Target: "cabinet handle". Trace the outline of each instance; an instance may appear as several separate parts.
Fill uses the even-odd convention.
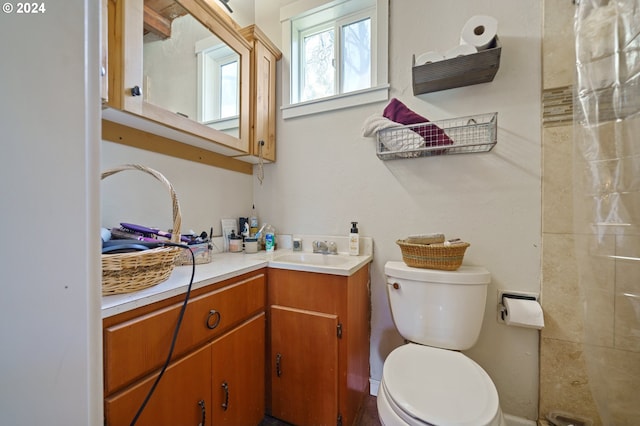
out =
[[[140,87],[136,85],[137,86],[132,87],[131,90],[131,95],[135,97],[135,96],[139,96],[141,95],[141,91]]]
[[[204,400],[200,400],[198,403],[201,409],[201,424],[200,422],[198,426],[205,426],[206,416],[206,411],[205,402]]]
[[[215,310],[216,309],[212,309],[209,313],[206,323],[207,328],[211,329],[212,330],[216,328],[219,324],[221,320],[221,316],[220,312]],[[213,318],[213,323],[212,321]]]
[[[281,368],[281,363],[282,355],[279,353],[277,353],[276,358],[276,373],[277,377],[280,377],[282,373]]]
[[[228,409],[229,403],[229,387],[227,382],[226,381],[222,383],[222,387],[224,391],[224,402],[222,405],[223,411],[225,411]]]

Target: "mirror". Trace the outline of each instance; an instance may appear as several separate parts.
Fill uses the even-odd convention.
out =
[[[237,138],[240,138],[240,78],[241,56],[178,3],[171,0],[145,0],[145,7],[143,50],[143,100],[173,113],[192,120]]]
[[[196,55],[198,59],[197,79],[198,85],[198,121],[209,126],[233,135],[237,136],[239,116],[239,66],[240,60],[239,55],[228,46],[215,37],[211,37],[196,44]]]
[[[208,0],[128,0],[124,1],[108,1],[107,15],[108,27],[108,96],[103,113],[104,119],[167,139],[231,157],[250,153],[250,61],[252,45],[241,35],[239,26],[215,3]],[[129,142],[155,149],[167,149],[165,142]],[[221,56],[211,56],[210,50],[219,45],[222,40],[229,50]],[[221,73],[207,76],[211,62],[220,63]],[[205,155],[191,150],[191,156],[200,160]],[[218,91],[210,90],[211,85],[219,78]],[[198,86],[205,88],[206,96],[198,95]],[[224,105],[216,100],[225,98]],[[185,34],[189,37],[180,37],[176,34]],[[120,134],[117,140],[124,140]]]

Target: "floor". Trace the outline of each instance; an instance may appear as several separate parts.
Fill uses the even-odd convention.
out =
[[[376,398],[373,396],[368,396],[365,400],[356,420],[353,426],[380,426],[381,424],[378,418],[376,402]],[[269,417],[265,417],[260,426],[289,426],[289,423],[283,422],[274,418]]]

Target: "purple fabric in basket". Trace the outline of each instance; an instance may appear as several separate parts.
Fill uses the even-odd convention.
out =
[[[453,141],[447,136],[445,132],[434,124],[430,125],[424,124],[431,122],[413,111],[396,98],[393,98],[385,108],[383,112],[384,117],[393,121],[404,125],[423,124],[419,126],[411,127],[412,130],[420,135],[425,141],[426,147],[433,146],[452,145]]]

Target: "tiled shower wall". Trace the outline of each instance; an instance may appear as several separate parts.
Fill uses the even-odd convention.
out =
[[[600,282],[605,283],[605,288],[591,289],[587,299],[591,310],[588,325],[584,324],[583,313],[584,300],[578,282],[578,271],[574,249],[574,239],[583,237],[574,234],[573,213],[573,133],[571,96],[575,72],[575,45],[573,29],[575,6],[571,0],[544,0],[543,62],[542,221],[542,303],[545,314],[545,327],[541,332],[539,418],[543,424],[546,415],[552,411],[562,411],[592,419],[595,426],[604,424],[631,425],[634,417],[627,395],[637,395],[637,379],[640,375],[640,339],[637,335],[637,316],[621,298],[625,292],[624,285],[638,280],[637,267],[604,259],[595,271],[606,275]],[[585,358],[588,354],[584,350],[585,326],[592,346],[590,353],[598,358],[602,369],[622,379],[610,380],[605,383],[597,383],[587,373]],[[607,235],[603,244],[610,244],[610,253],[615,251],[631,256],[639,256],[640,237]],[[614,396],[608,401],[621,402],[606,415],[599,416],[592,394],[592,386],[605,387],[604,392]],[[607,137],[607,125],[600,137]]]
[[[544,8],[543,55],[543,71],[542,212],[542,303],[545,314],[545,327],[542,331],[540,345],[540,388],[539,419],[543,420],[549,412],[559,410],[595,419],[601,424],[591,393],[583,353],[583,318],[576,260],[574,255],[573,212],[573,172],[572,165],[573,147],[572,106],[571,93],[574,80],[575,60],[573,23],[575,7],[570,0],[545,0]]]

